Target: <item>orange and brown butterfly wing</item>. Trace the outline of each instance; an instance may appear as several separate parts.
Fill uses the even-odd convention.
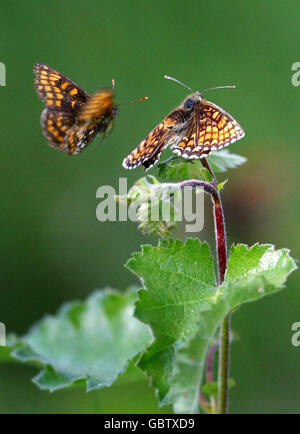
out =
[[[41,115],[41,125],[44,135],[48,140],[50,146],[63,152],[70,154],[75,153],[76,145],[79,141],[76,134],[77,124],[77,113],[80,108],[85,105],[90,98],[88,94],[71,80],[59,72],[48,66],[43,64],[38,63],[34,65],[34,72],[36,75],[34,82],[37,93],[46,106]]]
[[[113,119],[113,92],[108,89],[101,89],[87,101],[79,110],[76,117],[76,123],[69,133],[66,137],[64,145],[65,152],[69,153],[71,155],[76,155],[83,151],[91,142],[97,134],[105,132]]]
[[[195,159],[204,157],[211,152],[222,148],[242,138],[245,134],[242,128],[235,119],[222,108],[204,99],[195,105],[193,116],[180,138],[172,147],[173,152],[180,156],[189,159]]]
[[[82,107],[90,97],[87,93],[71,80],[62,74],[46,65],[38,63],[34,64],[34,73],[37,75],[34,81],[36,90],[39,96],[48,108],[53,110],[75,114],[81,106]]]
[[[133,169],[142,164],[145,164],[147,168],[154,164],[159,157],[163,149],[168,141],[170,135],[172,134],[168,128],[167,128],[164,120],[150,132],[150,134],[123,160],[123,167],[127,169]],[[147,160],[149,162],[147,165]]]
[[[65,143],[70,131],[75,123],[75,118],[73,115],[59,112],[47,108],[43,110],[41,117],[41,125],[43,132],[45,136],[48,140],[50,146],[59,150],[63,152],[68,152],[65,147]]]
[[[158,125],[152,130],[149,134],[123,161],[123,167],[127,169],[133,169],[142,164],[146,170],[156,164],[160,157],[161,152],[174,141],[175,141],[179,130],[186,124],[187,120],[186,112],[179,107],[172,112]]]
[[[99,132],[97,123],[91,123],[79,128],[77,125],[71,129],[64,142],[64,151],[70,155],[77,155],[83,151],[92,141]]]
[[[114,105],[114,98],[113,91],[109,89],[101,89],[92,96],[81,108],[78,113],[78,124],[89,123],[95,121],[99,122],[103,121],[107,118],[111,121]]]
[[[82,89],[71,80],[62,74],[46,65],[37,63],[34,67],[34,71],[36,75],[35,82],[35,86],[38,94],[47,107],[41,114],[41,124],[44,134],[48,140],[50,146],[55,148],[70,155],[77,155],[88,146],[97,134],[105,132],[112,120],[114,107],[113,104],[113,91],[104,88],[91,97]]]
[[[41,124],[43,132],[48,141],[50,146],[70,155],[77,155],[90,144],[99,131],[99,125],[96,123],[90,123],[80,127],[76,123],[74,116],[70,114],[59,112],[47,108],[42,112],[41,119]]]

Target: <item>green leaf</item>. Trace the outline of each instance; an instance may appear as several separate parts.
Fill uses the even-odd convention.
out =
[[[194,413],[198,411],[199,393],[207,350],[213,342],[220,323],[227,314],[243,303],[257,299],[276,291],[283,287],[288,275],[297,268],[287,249],[275,251],[272,245],[256,245],[249,249],[245,244],[232,247],[224,283],[220,288],[216,287],[212,258],[207,244],[195,239],[188,239],[185,244],[179,241],[162,241],[158,247],[144,246],[142,252],[134,254],[127,264],[128,268],[140,278],[145,289],[140,291],[135,313],[137,318],[151,326],[155,339],[140,359],[139,365],[148,375],[156,389],[161,404],[173,404],[175,413]]]
[[[246,162],[248,160],[244,157],[236,154],[231,153],[227,150],[221,150],[211,153],[207,158],[213,171],[216,172],[225,172],[227,169],[234,168]]]
[[[184,159],[177,158],[168,162],[159,164],[159,175],[163,180],[167,180],[177,182],[192,179],[199,179],[210,182],[213,178],[207,169],[203,167],[202,163],[198,160],[189,161]]]
[[[96,389],[111,385],[126,368],[129,361],[144,349],[150,343],[152,336],[149,328],[133,317],[134,302],[137,296],[133,290],[123,294],[113,290],[108,289],[103,291],[97,291],[84,302],[74,302],[64,305],[55,316],[48,316],[32,327],[28,334],[19,341],[12,355],[20,361],[34,363],[43,368],[33,380],[41,389],[52,391],[73,385],[86,384],[87,390]]]
[[[212,383],[207,383],[203,385],[202,385],[201,389],[202,393],[203,393],[209,396],[216,396],[218,393],[218,383],[216,382],[210,382]],[[235,386],[235,382],[233,378],[229,378],[228,381],[228,387],[229,389]]]
[[[227,183],[228,179],[224,180],[224,181],[219,183],[217,186],[217,190],[220,191],[222,190],[226,183]]]

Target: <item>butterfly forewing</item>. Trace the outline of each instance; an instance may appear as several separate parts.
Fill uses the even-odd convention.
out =
[[[70,113],[74,113],[87,102],[90,97],[88,94],[71,80],[62,74],[46,65],[37,63],[34,67],[34,71],[36,75],[35,81],[35,87],[39,96],[48,108],[59,111]]]
[[[112,112],[113,108],[113,92],[108,89],[102,89],[90,98],[84,106],[80,109],[76,118],[76,124],[70,131],[66,138],[65,145],[66,152],[72,155],[76,155],[78,154],[87,147],[98,133],[104,133],[107,129],[113,118]]]
[[[165,126],[164,122],[161,122],[138,146],[135,150],[133,150],[123,162],[123,166],[128,169],[132,169],[142,164],[151,158],[155,154],[162,151],[162,148],[166,142],[170,132]]]
[[[79,123],[84,123],[98,120],[102,118],[111,118],[113,109],[113,92],[109,89],[101,89],[91,97],[87,103],[82,107],[78,113],[78,119]]]
[[[177,109],[172,112],[158,125],[152,130],[149,134],[123,161],[123,167],[127,169],[133,169],[142,164],[146,170],[153,166],[159,160],[161,152],[175,140],[178,134],[178,131],[187,123],[187,118],[184,111]]]

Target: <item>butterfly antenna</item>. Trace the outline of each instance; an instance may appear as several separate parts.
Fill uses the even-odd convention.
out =
[[[204,91],[205,92],[209,90],[221,89],[226,88],[236,88],[236,86],[234,85],[226,85],[222,86],[219,86],[210,88],[204,89],[200,91],[201,95]]]
[[[118,104],[118,106],[121,105],[129,103],[140,102],[140,101],[144,101],[148,100],[148,97],[146,96],[144,97],[143,97],[133,100],[126,101],[122,103]]]
[[[122,102],[124,103],[117,104],[117,106],[129,103],[131,103],[135,102],[148,100],[148,97],[146,96],[138,99]],[[112,79],[112,89],[116,88],[115,87],[115,81],[116,80]]]
[[[170,80],[171,80],[178,83],[179,84],[192,91],[193,91],[192,88],[191,88],[185,84],[178,80],[170,76],[166,75],[164,75],[164,78]]]

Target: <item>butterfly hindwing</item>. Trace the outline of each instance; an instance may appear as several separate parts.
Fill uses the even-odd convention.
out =
[[[98,126],[96,123],[92,123],[79,127],[75,122],[75,118],[73,115],[62,113],[47,108],[42,112],[41,119],[41,125],[45,136],[48,140],[50,146],[70,155],[77,155],[90,144],[98,132]]]
[[[90,123],[80,127],[77,125],[72,128],[69,132],[65,139],[64,144],[64,151],[70,155],[77,155],[83,151],[92,141],[95,137],[99,131],[98,130],[98,123]]]
[[[75,117],[71,114],[61,113],[47,108],[43,110],[41,117],[41,125],[43,132],[45,136],[48,140],[50,146],[55,148],[63,152],[66,152],[65,147],[65,140],[68,135],[70,130],[74,125],[75,121]]]

